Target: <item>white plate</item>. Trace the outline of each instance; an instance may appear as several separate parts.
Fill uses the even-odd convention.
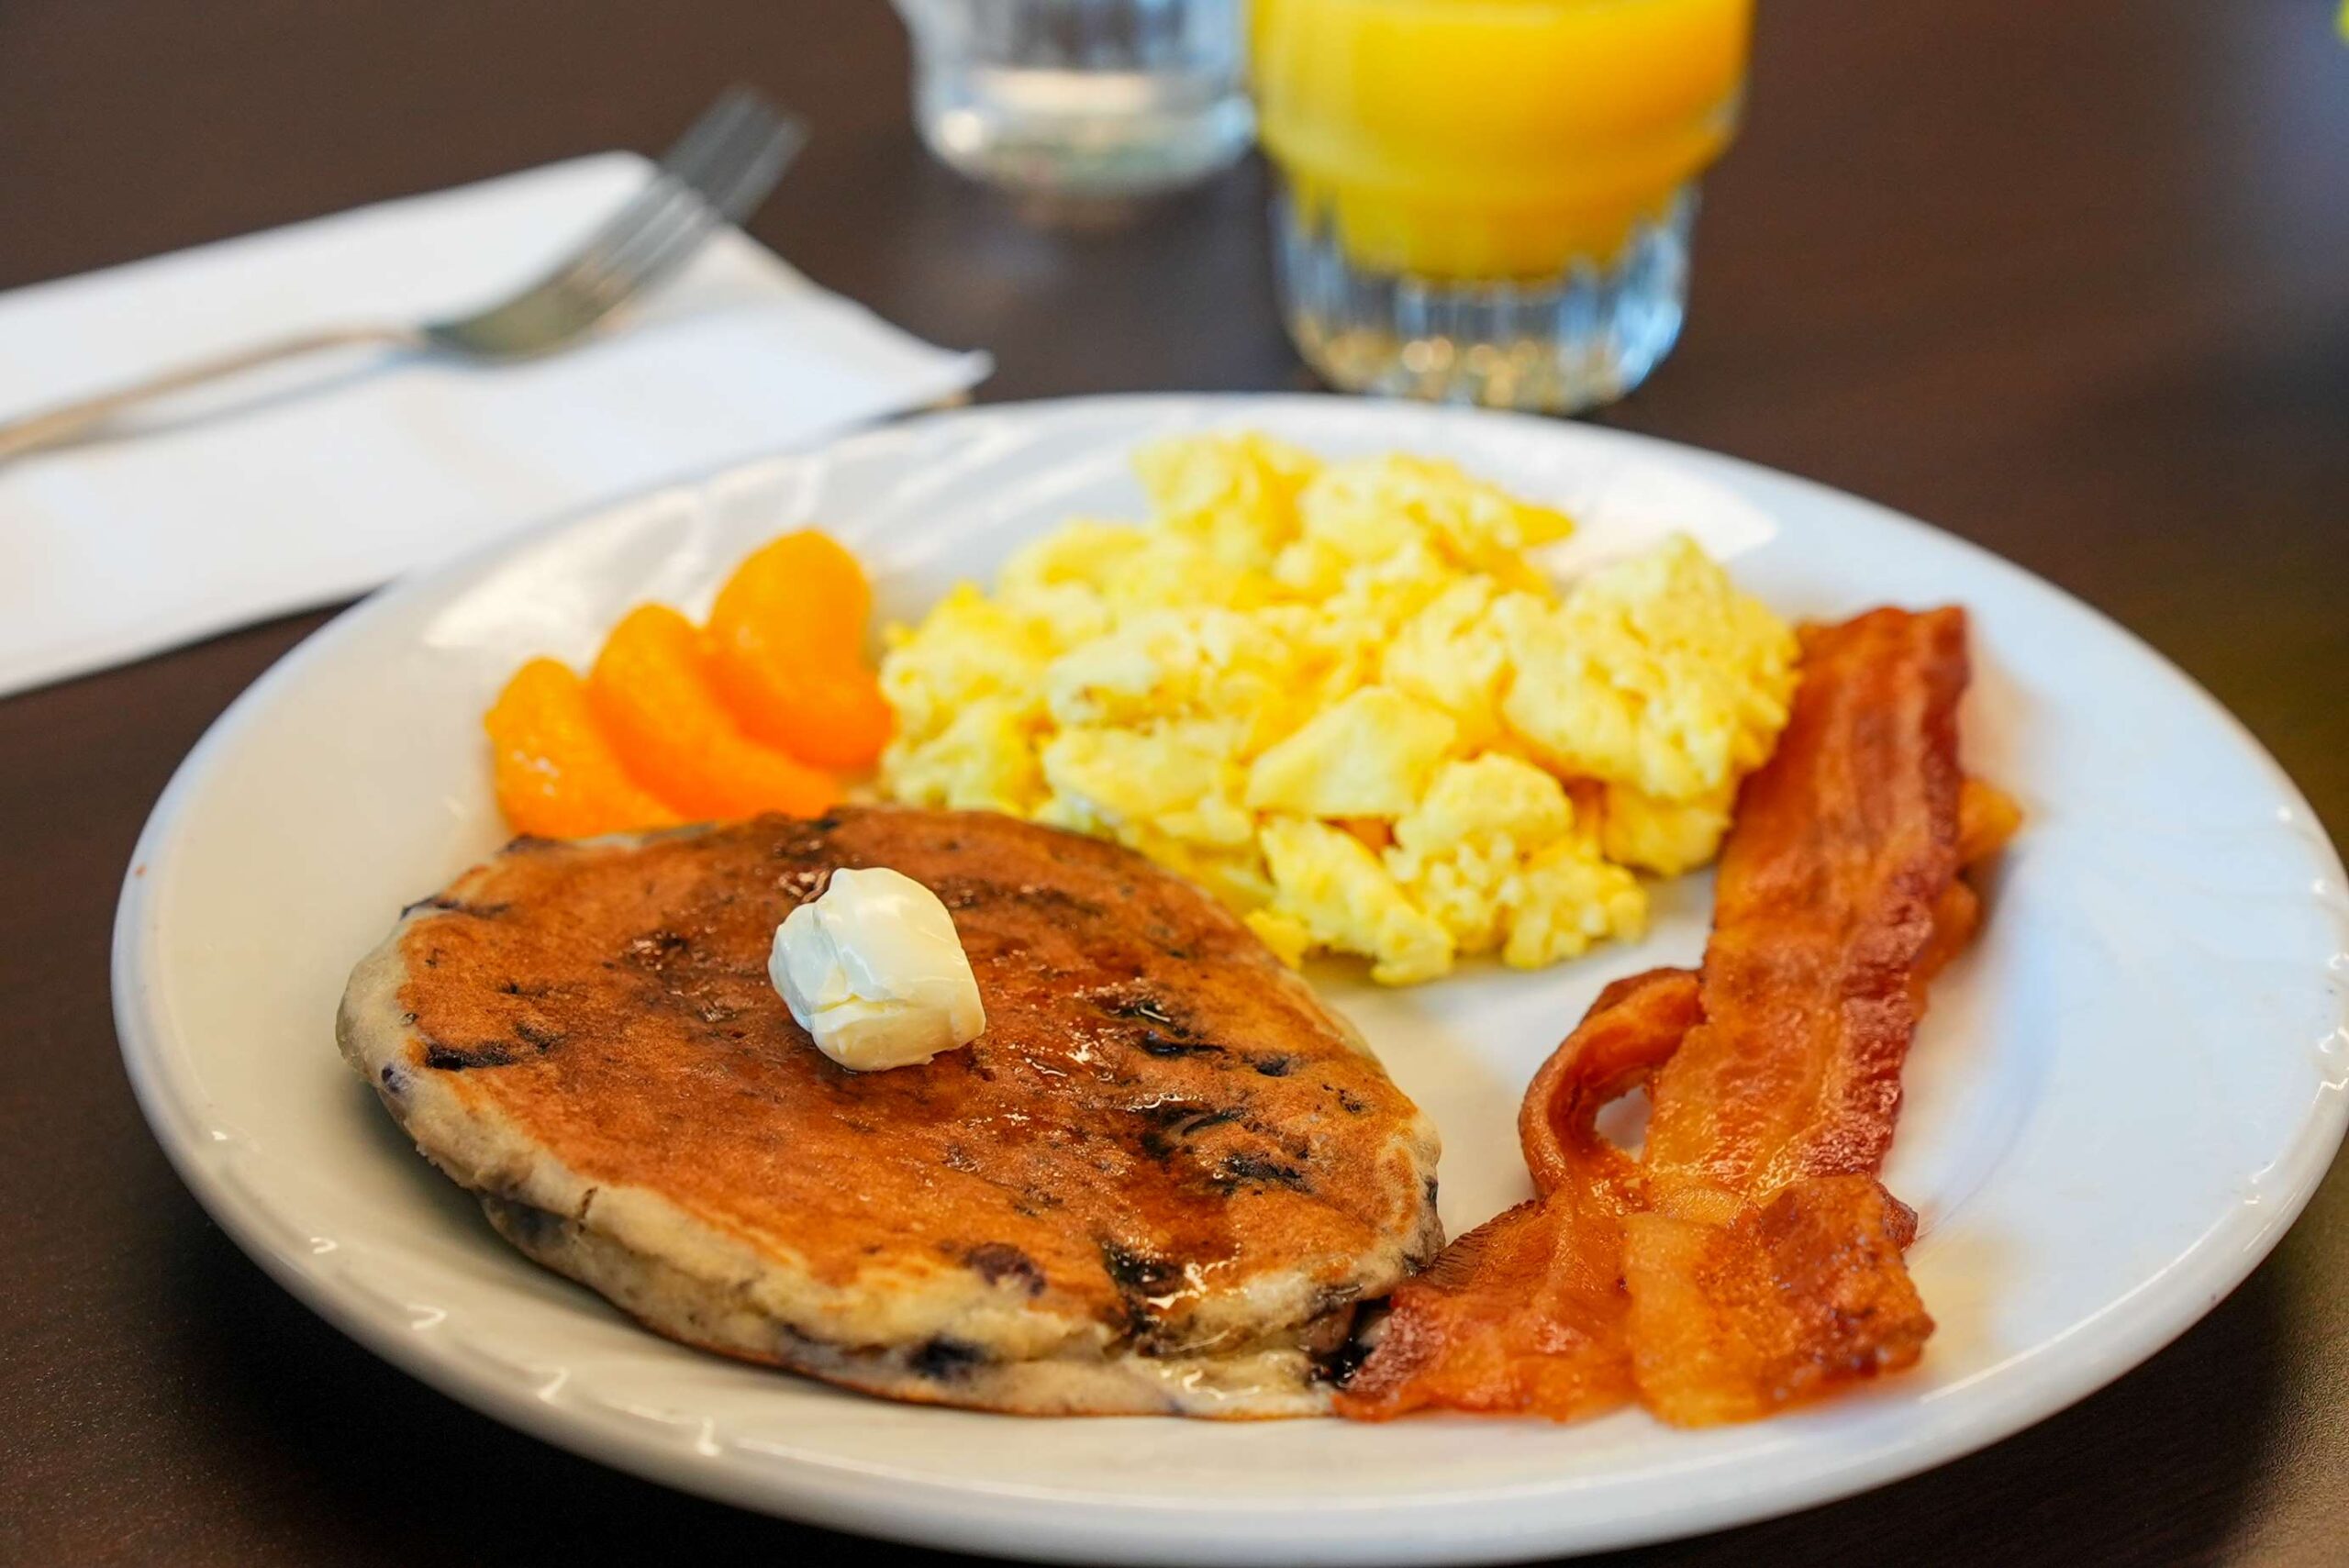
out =
[[[156,1133],[201,1201],[281,1283],[364,1344],[479,1410],[587,1455],[690,1490],[841,1528],[1000,1554],[1144,1562],[1463,1562],[1601,1548],[1710,1529],[1857,1492],[1987,1444],[2095,1390],[2180,1333],[2243,1279],[2297,1215],[2343,1137],[2349,924],[2339,861],[2292,784],[2224,711],[2157,656],[2072,598],[1975,548],[1846,495],[1728,460],[1597,428],[1451,410],[1318,398],[1097,399],[938,416],[613,506],[383,594],[323,629],[255,684],[197,746],[161,800],[136,851],[116,931],[115,1002],[129,1072]],[[904,616],[1070,513],[1139,514],[1125,454],[1146,437],[1196,426],[1256,426],[1331,454],[1392,449],[1442,454],[1586,519],[1567,564],[1683,526],[1733,560],[1739,578],[1790,616],[1841,616],[1881,602],[1962,602],[1973,611],[1978,668],[1967,760],[2021,796],[2031,821],[2005,862],[1984,940],[1942,981],[1913,1054],[1889,1184],[1923,1211],[1913,1273],[1942,1328],[1916,1374],[1757,1426],[1682,1433],[1631,1410],[1581,1426],[1423,1417],[1392,1424],[1033,1420],[892,1405],[671,1346],[504,1247],[468,1200],[418,1160],[332,1049],[330,1023],[347,971],[407,903],[497,845],[477,715],[518,660],[544,651],[582,662],[628,605],[652,596],[700,606],[726,565],[774,531],[812,519],[836,531],[873,566],[885,610]],[[1653,938],[1536,975],[1486,970],[1397,995],[1321,975],[1443,1132],[1442,1209],[1456,1234],[1528,1191],[1511,1128],[1521,1084],[1606,980],[1700,952],[1708,887],[1693,879],[1660,889]]]

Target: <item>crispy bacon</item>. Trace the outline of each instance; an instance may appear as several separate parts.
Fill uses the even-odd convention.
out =
[[[1916,1362],[1933,1326],[1906,1271],[1901,1253],[1914,1235],[1915,1216],[1868,1175],[1840,1175],[1797,1180],[1758,1206],[1741,1207],[1725,1225],[1647,1212],[1627,1217],[1625,1255],[1631,1305],[1628,1331],[1641,1396],[1654,1413],[1675,1424],[1695,1426],[1755,1418],[1849,1382],[1906,1368]]]
[[[1531,1414],[1564,1422],[1592,1416],[1628,1402],[1634,1391],[1624,1324],[1629,1303],[1620,1278],[1620,1215],[1602,1188],[1564,1190],[1520,1205],[1451,1242],[1426,1271],[1397,1286],[1379,1342],[1334,1403],[1339,1415],[1378,1421],[1429,1407],[1495,1414]]]
[[[2011,800],[1957,772],[1954,707],[1967,678],[1962,611],[1883,611],[1807,634],[1804,679],[1776,758],[1747,783],[1721,866],[1714,931],[1703,971],[1655,970],[1612,984],[1529,1085],[1519,1132],[1539,1196],[1456,1240],[1428,1272],[1396,1290],[1385,1336],[1337,1403],[1341,1415],[1378,1420],[1426,1407],[1574,1418],[1619,1404],[1632,1388],[1662,1418],[1688,1426],[1753,1418],[1854,1380],[1913,1365],[1933,1327],[1904,1268],[1916,1217],[1876,1182],[1899,1099],[1898,1073],[1932,976],[1974,933],[1982,906],[1956,871],[1997,851],[2021,819]],[[1596,1129],[1603,1106],[1644,1083],[1655,1099],[1644,1157],[1635,1160]]]
[[[2011,796],[1981,778],[1968,776],[1962,783],[1958,806],[1958,858],[1962,867],[1972,868],[1984,865],[1997,856],[2020,828],[2023,817],[2021,806]]]
[[[1967,677],[1963,612],[1948,609],[1919,615],[1884,609],[1807,636],[1802,686],[1776,755],[1746,783],[1717,882],[1715,925],[1699,983],[1703,1018],[1656,1075],[1643,1169],[1652,1210],[1626,1224],[1624,1262],[1634,1369],[1643,1400],[1659,1418],[1686,1426],[1752,1418],[1853,1380],[1913,1365],[1932,1328],[1901,1260],[1914,1218],[1876,1183],[1899,1108],[1899,1071],[1923,1006],[1925,980],[1978,919],[1978,904],[1956,879],[1961,852],[1956,706]]]
[[[1920,1010],[1910,976],[1928,950],[1941,903],[1958,869],[1956,706],[1967,676],[1964,612],[1952,608],[1919,615],[1888,608],[1808,634],[1795,708],[1773,758],[1746,782],[1721,860],[1701,990],[1705,1018],[1656,1075],[1644,1163],[1659,1193],[1697,1184],[1758,1199],[1803,1176],[1876,1173],[1888,1147],[1899,1100],[1899,1073]]]
[[[1647,1082],[1702,1017],[1697,972],[1662,967],[1614,982],[1603,990],[1583,1019],[1530,1082],[1520,1113],[1520,1140],[1538,1195],[1580,1184],[1601,1186],[1624,1208],[1640,1206],[1644,1184],[1637,1160],[1596,1130],[1596,1118],[1604,1106]]]
[[[1539,1195],[1451,1242],[1428,1270],[1395,1289],[1382,1339],[1336,1402],[1341,1415],[1378,1421],[1426,1407],[1577,1419],[1625,1403],[1634,1392],[1625,1325],[1629,1302],[1621,1282],[1622,1215],[1640,1201],[1638,1163],[1595,1129],[1601,1107],[1645,1080],[1697,1019],[1697,977],[1687,970],[1659,969],[1611,984],[1537,1075],[1520,1109],[1520,1137]]]
[[[1957,853],[1962,871],[1986,865],[1999,852],[2021,825],[2021,808],[2009,795],[1978,778],[1967,777],[1962,783],[1958,806]],[[1949,884],[1935,905],[1932,936],[1911,972],[1912,1001],[1920,1018],[1925,1008],[1927,984],[1972,940],[1983,916],[1980,894],[1961,876]]]

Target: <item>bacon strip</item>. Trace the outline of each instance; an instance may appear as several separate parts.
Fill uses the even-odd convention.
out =
[[[1838,1175],[1795,1181],[1761,1204],[1738,1207],[1725,1225],[1647,1212],[1625,1220],[1625,1257],[1631,1303],[1628,1328],[1640,1396],[1656,1415],[1677,1425],[1698,1426],[1755,1418],[1852,1381],[1905,1368],[1916,1362],[1933,1325],[1906,1272],[1902,1253],[1914,1234],[1915,1216],[1868,1175]]]
[[[1602,991],[1583,1020],[1545,1062],[1529,1084],[1520,1113],[1520,1140],[1538,1195],[1580,1185],[1602,1186],[1623,1210],[1644,1205],[1644,1181],[1637,1161],[1597,1131],[1596,1118],[1606,1106],[1646,1083],[1703,1017],[1697,972],[1662,967],[1614,982]]]
[[[1888,1148],[1899,1098],[1899,1073],[1919,1014],[1909,978],[1932,937],[1935,911],[1958,870],[1955,707],[1967,676],[1963,611],[1950,608],[1919,616],[1887,608],[1809,635],[1795,708],[1772,760],[1747,781],[1721,861],[1702,984],[1704,1019],[1657,1076],[1645,1160],[1649,1179],[1661,1191],[1697,1183],[1757,1198],[1805,1176],[1875,1173]]]
[[[1395,1289],[1382,1340],[1335,1402],[1340,1415],[1378,1421],[1426,1407],[1576,1419],[1626,1403],[1634,1392],[1626,1326],[1629,1299],[1621,1284],[1622,1216],[1640,1200],[1637,1162],[1596,1131],[1595,1117],[1604,1106],[1645,1080],[1698,1019],[1696,976],[1687,970],[1659,969],[1610,984],[1537,1075],[1520,1111],[1520,1136],[1539,1195],[1453,1241],[1428,1270]]]
[[[1625,1327],[1629,1304],[1620,1277],[1621,1218],[1597,1189],[1588,1194],[1563,1191],[1520,1205],[1449,1243],[1428,1270],[1395,1288],[1382,1338],[1335,1402],[1336,1412],[1350,1418],[1380,1421],[1422,1408],[1542,1416],[1560,1422],[1583,1418],[1627,1403],[1635,1392]]]
[[[1954,896],[1960,851],[1956,706],[1968,675],[1962,610],[1880,611],[1809,635],[1796,708],[1773,759],[1746,783],[1718,878],[1715,923],[1699,984],[1704,1018],[1656,1075],[1644,1163],[1652,1212],[1626,1224],[1624,1262],[1634,1364],[1643,1400],[1664,1419],[1690,1426],[1756,1417],[1851,1380],[1912,1365],[1932,1328],[1900,1259],[1914,1218],[1874,1181],[1891,1140],[1900,1096],[1899,1072],[1924,1003],[1924,981],[1978,914],[1970,893]]]
[[[1576,1418],[1639,1395],[1660,1418],[1688,1426],[1756,1418],[1852,1381],[1913,1364],[1933,1326],[1904,1269],[1916,1217],[1876,1182],[1899,1101],[1898,1073],[1932,975],[1971,938],[1981,906],[1956,869],[1997,852],[2021,818],[2011,800],[1957,773],[1954,715],[1966,677],[1963,613],[1881,611],[1808,634],[1803,684],[1776,758],[1747,784],[1722,863],[1713,937],[1702,973],[1659,969],[1610,984],[1531,1084],[1520,1116],[1520,1137],[1539,1196],[1453,1242],[1428,1272],[1397,1289],[1384,1338],[1337,1402],[1341,1415],[1379,1420],[1427,1407]],[[1656,1098],[1642,1162],[1597,1132],[1599,1110],[1643,1083]]]

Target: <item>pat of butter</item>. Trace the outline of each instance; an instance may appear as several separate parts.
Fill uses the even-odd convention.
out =
[[[769,964],[770,978],[794,1017],[827,1057],[852,1071],[869,1071],[918,1063],[974,1040],[986,1026],[975,979],[948,910],[929,888],[892,869],[836,869],[821,896],[794,908],[775,931]]]

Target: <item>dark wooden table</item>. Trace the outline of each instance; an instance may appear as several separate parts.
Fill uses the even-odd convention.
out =
[[[2349,824],[2349,52],[2330,33],[2331,0],[2092,0],[1897,6],[1764,0],[1747,135],[1708,189],[1689,333],[1674,359],[1608,422],[1733,452],[1878,498],[1981,541],[2100,606],[2202,680],[2274,750],[2339,837]],[[749,79],[809,116],[817,140],[755,228],[813,275],[937,341],[995,350],[991,399],[1122,389],[1308,386],[1269,303],[1262,172],[1249,167],[1118,232],[1042,233],[925,161],[907,124],[902,35],[880,0],[0,0],[0,287],[27,283],[615,144],[656,150],[727,80]],[[513,1434],[379,1363],[268,1283],[182,1190],[138,1117],[117,1058],[106,983],[110,911],[135,832],[172,767],[226,702],[323,617],[311,615],[0,704],[0,1014],[8,1021],[0,1132],[0,1554],[7,1562],[208,1564],[907,1560],[927,1554],[816,1532],[667,1493]],[[2232,1298],[2141,1371],[2037,1429],[1932,1474],[1785,1520],[1632,1554],[1639,1562],[2162,1563],[2349,1562],[2349,1179],[2337,1173],[2286,1243]]]

